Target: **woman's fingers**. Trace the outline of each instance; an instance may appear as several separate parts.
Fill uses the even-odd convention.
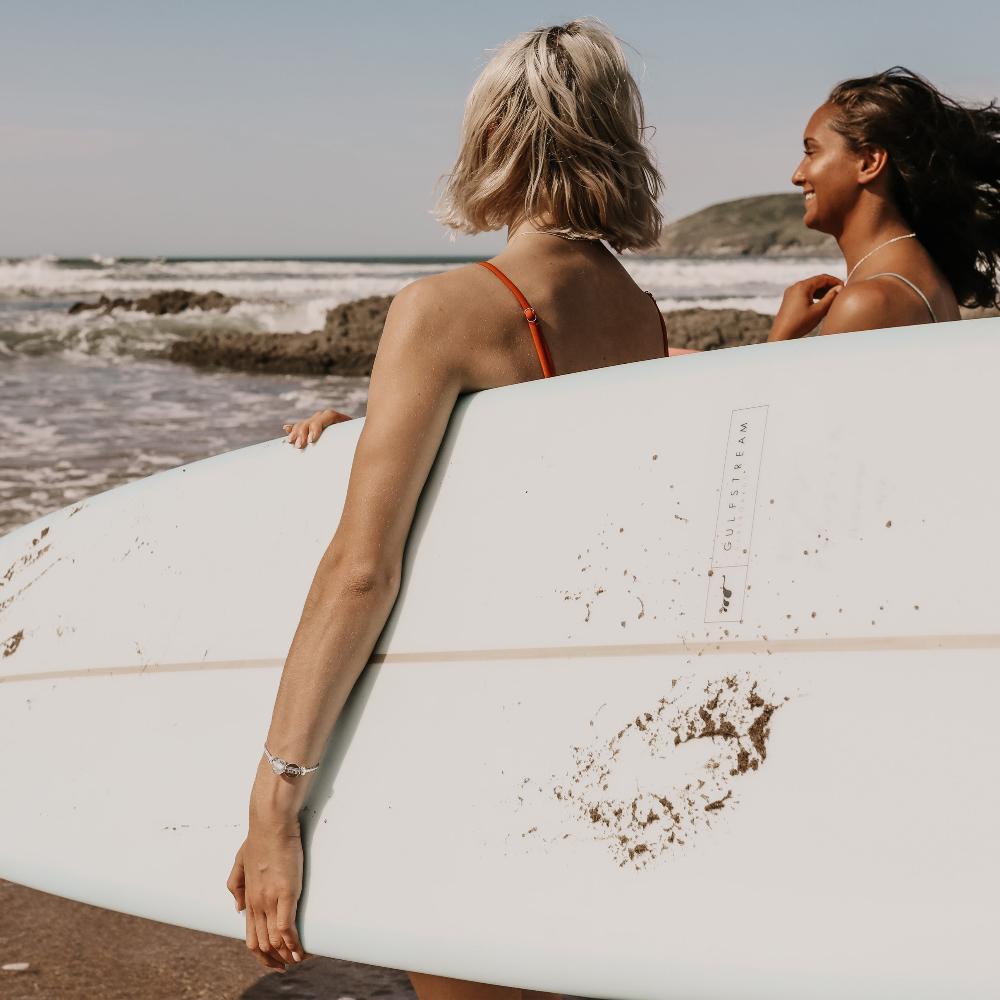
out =
[[[252,905],[248,907],[248,924],[251,913],[253,918],[256,946],[256,956],[266,967],[284,971],[284,963],[272,948],[268,931],[266,914],[263,908],[257,908]]]
[[[261,949],[272,962],[278,962],[283,971],[286,965],[294,964],[295,960],[292,955],[292,949],[286,945],[284,938],[278,928],[277,911],[277,900],[262,904],[256,911],[258,931],[258,939]],[[263,923],[265,936],[262,940],[260,928]]]
[[[275,924],[278,931],[281,935],[284,943],[294,962],[300,961],[304,958],[305,954],[298,936],[295,920],[297,901],[287,894],[278,898]]]
[[[235,901],[237,912],[242,912],[245,908],[245,874],[242,856],[243,848],[241,847],[237,854],[232,870],[226,884]]]
[[[254,952],[258,951],[258,945],[256,933],[256,924],[252,910],[248,908],[246,912],[245,936],[246,945],[249,951]]]
[[[820,274],[802,280],[789,287],[784,294],[781,306],[768,336],[768,342],[796,339],[805,336],[817,327],[829,310],[844,285],[841,279],[829,274]]]
[[[810,303],[814,303],[818,300],[822,301],[827,298],[829,292],[843,287],[843,280],[828,274],[820,274],[807,280],[805,289],[808,295]]]
[[[295,447],[302,447],[308,430],[308,421],[298,421],[282,425],[287,433],[287,441]]]
[[[294,964],[293,949],[288,939],[292,935],[294,927],[292,920],[287,911],[287,905],[283,906],[279,899],[274,900],[267,908],[267,922],[269,939],[272,955],[278,955],[285,964]]]
[[[844,286],[839,282],[834,285],[826,287],[810,304],[808,311],[810,320],[814,328],[818,325],[827,314],[835,301],[839,293]]]
[[[844,286],[839,284],[827,289],[818,300],[813,303],[814,308],[819,312],[821,316],[825,316],[835,301],[838,295]]]
[[[253,905],[252,910],[255,925],[255,929],[258,949],[263,956],[272,962],[274,961],[270,953],[270,943],[267,926],[266,915],[262,910]]]
[[[315,412],[311,417],[301,421],[285,423],[282,426],[287,435],[287,442],[300,449],[317,441],[326,427],[353,419],[348,415],[332,409],[326,409]]]
[[[263,913],[265,920],[268,945],[271,957],[280,959],[283,964],[292,964],[294,960],[291,953],[291,949],[287,946],[282,932],[279,926],[278,909],[278,902],[275,897],[267,901],[263,907]]]
[[[272,935],[270,942],[270,956],[280,962],[283,967],[296,963],[292,956],[291,949],[287,947],[284,941],[276,931],[269,931]]]
[[[302,420],[289,425],[285,425],[286,428],[290,428],[287,439],[290,444],[297,448],[303,448],[309,439],[311,420]]]
[[[261,948],[258,936],[258,924],[252,908],[248,906],[246,913],[246,946],[257,961],[267,969],[283,968]]]

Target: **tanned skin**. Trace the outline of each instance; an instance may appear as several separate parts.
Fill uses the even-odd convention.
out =
[[[824,273],[794,284],[786,292],[769,335],[769,341],[796,339],[810,333],[822,322],[822,334],[842,333],[932,322],[925,305],[914,291],[896,278],[884,277],[864,280],[887,271],[896,272],[911,280],[927,295],[939,320],[959,320],[959,307],[949,283],[918,240],[911,237],[881,248],[859,266],[846,286],[839,278]],[[810,228],[834,235],[843,254],[848,274],[868,252],[890,239],[912,231],[896,205],[891,191],[888,153],[874,146],[856,153],[829,124],[835,109],[823,104],[811,117],[804,134],[804,155],[791,180],[804,195],[804,223]]]
[[[309,767],[321,759],[348,695],[369,659],[399,592],[403,552],[418,500],[460,395],[542,377],[524,314],[511,294],[487,269],[472,265],[418,280],[395,297],[389,310],[371,378],[366,421],[356,451],[343,511],[336,533],[320,560],[284,666],[266,743],[272,754]],[[600,242],[569,241],[547,234],[516,235],[546,225],[546,219],[511,221],[509,246],[493,260],[520,287],[537,312],[558,374],[662,357],[663,343],[657,308]],[[299,816],[314,776],[276,777],[262,755],[250,797],[249,834],[238,852],[228,883],[239,910],[246,910],[246,945],[266,968],[282,971],[305,955],[294,921],[304,872]],[[522,991],[426,976],[413,976],[421,1000],[516,998]],[[325,409],[305,420],[285,425],[291,445],[303,450],[344,415]]]

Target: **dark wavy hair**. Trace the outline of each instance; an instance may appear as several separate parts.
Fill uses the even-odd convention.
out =
[[[965,306],[1000,305],[997,268],[1000,261],[1000,109],[995,100],[984,106],[965,106],[939,92],[931,83],[906,68],[897,66],[873,76],[848,80],[836,85],[827,101],[835,108],[830,124],[856,152],[869,147],[883,148],[889,156],[892,193],[901,212],[951,285],[958,301]]]

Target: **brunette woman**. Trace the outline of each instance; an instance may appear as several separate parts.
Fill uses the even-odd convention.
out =
[[[841,82],[811,117],[804,134],[804,155],[791,181],[803,191],[805,225],[835,237],[845,258],[847,281],[823,273],[788,288],[768,340],[791,340],[811,332],[821,321],[824,334],[911,325],[960,319],[959,306],[993,306],[1000,300],[997,271],[1000,254],[1000,109],[995,102],[982,107],[966,106],[944,95],[926,80],[900,66],[874,76]]]

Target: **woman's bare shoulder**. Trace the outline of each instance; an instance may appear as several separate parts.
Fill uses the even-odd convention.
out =
[[[469,383],[468,388],[479,387],[482,373],[477,371],[477,359],[488,353],[494,339],[498,340],[495,278],[478,265],[469,264],[421,278],[404,287],[394,298],[389,310],[380,346],[407,354],[414,362],[422,358],[435,365],[445,364],[461,371]],[[520,314],[511,298],[512,315]]]
[[[865,280],[841,289],[823,322],[823,334],[854,332],[904,325],[914,322],[912,303],[906,298],[907,289],[901,285],[898,289],[881,280]]]
[[[408,326],[433,324],[443,334],[469,328],[469,322],[485,311],[483,292],[489,288],[487,281],[493,280],[487,272],[476,265],[470,264],[421,278],[404,287],[393,299],[388,315],[394,323]]]
[[[488,286],[488,282],[493,279],[479,264],[466,264],[420,278],[407,285],[394,297],[392,305],[400,308],[421,310],[427,308],[434,308],[443,304],[452,304],[459,299],[468,307],[474,306],[474,301],[467,299],[470,292]]]

